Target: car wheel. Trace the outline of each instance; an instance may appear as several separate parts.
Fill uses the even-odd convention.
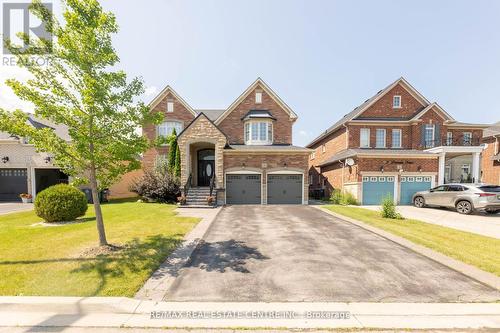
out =
[[[467,215],[472,213],[473,211],[472,204],[468,201],[463,200],[458,202],[457,201],[456,208],[457,212],[461,214],[465,214]]]
[[[415,197],[414,202],[414,206],[419,208],[423,208],[425,206],[425,202],[423,197],[419,196],[417,197]]]
[[[486,213],[491,214],[496,214],[500,212],[500,210],[486,210]]]

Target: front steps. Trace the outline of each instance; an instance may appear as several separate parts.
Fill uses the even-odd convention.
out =
[[[186,204],[182,207],[203,208],[208,208],[215,207],[212,205],[208,205],[207,201],[207,197],[211,196],[210,195],[210,188],[208,187],[191,187],[188,191],[188,193],[186,197]]]

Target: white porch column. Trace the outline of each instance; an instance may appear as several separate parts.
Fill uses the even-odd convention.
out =
[[[439,154],[439,158],[438,175],[438,185],[440,185],[444,184],[445,172],[445,158],[446,152],[445,154],[444,152]]]
[[[477,183],[480,182],[480,153],[476,152],[472,153],[472,172],[473,182]]]

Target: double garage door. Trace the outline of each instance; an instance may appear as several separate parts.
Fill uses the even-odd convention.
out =
[[[302,175],[288,174],[273,174],[267,175],[267,193],[262,194],[262,176],[259,174],[226,174],[226,204],[261,204],[262,200],[262,195],[267,195],[267,204],[302,204],[302,198],[303,180]]]
[[[19,194],[28,192],[27,183],[27,169],[21,168],[18,169],[11,168],[7,169],[0,169],[0,201],[21,201]]]
[[[384,198],[389,197],[394,198],[396,177],[392,176],[363,176],[363,186],[362,205],[380,205]],[[412,197],[417,192],[427,190],[432,187],[432,176],[402,176],[399,186],[399,191],[400,195],[399,202],[402,205],[408,205],[412,204]]]

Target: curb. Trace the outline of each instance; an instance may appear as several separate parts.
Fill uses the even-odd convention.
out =
[[[335,217],[362,228],[376,234],[411,250],[432,260],[441,264],[462,274],[479,282],[500,291],[500,278],[493,274],[482,270],[474,266],[462,262],[423,246],[414,243],[406,239],[383,230],[366,224],[360,221],[331,211],[320,206],[311,206],[313,207]]]
[[[162,301],[165,294],[171,286],[176,278],[179,274],[179,270],[187,265],[191,259],[192,255],[197,248],[201,245],[202,241],[208,230],[222,209],[222,207],[216,208],[209,208],[215,213],[208,216],[203,214],[202,220],[196,225],[196,227],[187,234],[182,244],[170,254],[164,262],[160,266],[150,277],[136,294],[133,298],[143,300]],[[184,212],[183,216],[188,216],[192,214]],[[191,207],[190,210],[194,211]]]

